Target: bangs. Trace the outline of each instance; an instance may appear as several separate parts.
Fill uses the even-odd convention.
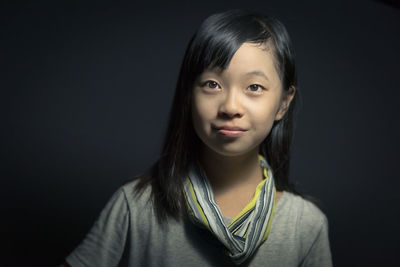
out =
[[[193,75],[196,77],[207,69],[219,69],[223,70],[227,68],[233,56],[243,43],[248,42],[263,44],[267,42],[271,37],[271,35],[263,22],[253,16],[234,11],[226,13],[222,16],[218,14],[211,16],[205,20],[192,40],[189,50],[189,58],[191,59],[189,65],[193,67]]]

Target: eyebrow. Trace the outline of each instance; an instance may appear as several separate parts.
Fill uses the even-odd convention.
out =
[[[270,80],[268,78],[264,73],[264,72],[258,70],[254,70],[254,71],[249,72],[244,75],[253,75],[262,77],[266,79],[266,80]]]

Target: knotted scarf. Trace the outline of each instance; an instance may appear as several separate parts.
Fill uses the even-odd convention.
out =
[[[189,212],[194,223],[207,228],[225,247],[227,253],[234,263],[240,264],[252,256],[258,247],[267,239],[270,229],[274,211],[275,203],[275,189],[272,171],[264,157],[258,155],[260,165],[263,169],[264,179],[257,186],[254,196],[246,206],[232,221],[229,225],[225,224],[221,211],[215,201],[212,189],[204,171],[198,164],[191,165],[188,176],[184,185],[184,193]]]

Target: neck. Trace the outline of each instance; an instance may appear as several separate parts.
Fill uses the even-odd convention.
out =
[[[206,173],[215,194],[223,193],[232,189],[246,185],[257,185],[264,178],[261,166],[259,165],[258,152],[258,147],[248,153],[238,156],[224,156],[217,153],[204,146],[200,160],[200,161]]]

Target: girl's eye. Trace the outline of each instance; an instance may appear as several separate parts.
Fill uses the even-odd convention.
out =
[[[202,84],[203,88],[205,86],[209,88],[216,89],[214,88],[219,88],[219,86],[217,82],[213,81],[207,81]]]
[[[262,91],[264,87],[260,86],[262,85],[255,84],[253,84],[249,86],[248,89],[253,92],[260,92]]]

